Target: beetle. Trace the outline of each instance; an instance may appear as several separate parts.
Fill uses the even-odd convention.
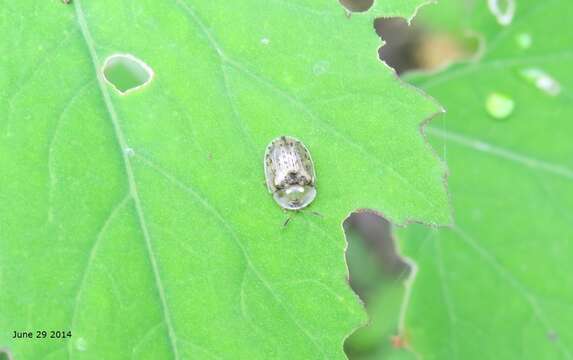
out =
[[[264,168],[267,188],[275,200],[283,209],[290,210],[298,210],[306,207],[313,201],[316,196],[316,176],[313,162],[308,150],[300,140],[290,136],[281,136],[271,141],[266,150],[264,157]]]

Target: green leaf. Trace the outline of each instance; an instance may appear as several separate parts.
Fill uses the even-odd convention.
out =
[[[113,358],[343,358],[342,340],[365,319],[361,305],[348,286],[341,223],[350,211],[359,207],[377,208],[398,224],[413,219],[433,224],[449,223],[450,215],[443,181],[444,165],[434,156],[420,134],[420,123],[438,110],[435,103],[403,84],[375,56],[380,42],[372,30],[373,12],[349,17],[335,0],[166,1],[73,1],[68,6],[59,1],[26,1],[4,3],[0,11],[0,30],[3,35],[0,83],[1,138],[0,217],[0,344],[11,348],[16,359],[25,358]],[[317,198],[307,211],[285,214],[275,203],[264,185],[262,157],[267,143],[283,133],[301,139],[312,153],[318,177]],[[152,82],[123,96],[104,80],[101,69],[107,56],[118,53],[131,54],[153,69]],[[13,331],[72,330],[72,339],[10,339]],[[412,7],[393,0],[395,12],[409,17]],[[119,88],[125,89],[140,77],[125,77]],[[285,229],[282,224],[289,215],[293,218]]]
[[[571,69],[573,34],[568,28],[573,10],[572,2],[565,1],[532,1],[518,0],[516,13],[510,26],[502,27],[488,10],[485,1],[479,2],[464,15],[458,13],[466,26],[482,34],[485,41],[485,52],[479,61],[456,65],[441,74],[413,78],[414,82],[441,102],[446,109],[446,115],[432,124],[427,131],[434,145],[447,161],[450,171],[449,186],[453,199],[455,226],[431,231],[420,227],[401,233],[403,248],[419,265],[404,329],[415,351],[427,359],[571,359],[573,352],[572,308],[573,298],[571,255],[573,251],[573,154],[571,143],[573,108],[572,96],[573,76]],[[514,102],[514,108],[508,116],[500,119],[487,112],[487,98],[494,93],[503,94]],[[543,91],[543,84],[530,81],[531,69],[541,70],[560,84],[560,92]]]

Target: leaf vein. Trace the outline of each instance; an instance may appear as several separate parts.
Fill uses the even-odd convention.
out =
[[[175,1],[189,16],[194,21],[204,34],[209,44],[219,57],[222,63],[226,63],[233,67],[237,70],[265,85],[280,95],[308,115],[315,123],[320,125],[334,135],[356,149],[366,157],[370,159],[379,166],[375,168],[377,172],[382,173],[382,168],[388,169],[402,182],[415,192],[424,201],[434,209],[439,209],[439,205],[431,200],[424,192],[419,190],[396,170],[392,167],[383,163],[377,158],[371,154],[371,151],[348,136],[341,133],[313,112],[310,109],[305,103],[281,89],[269,80],[258,74],[251,71],[238,62],[227,56],[223,48],[217,41],[189,4],[180,0]],[[225,79],[225,86],[228,92],[227,80],[223,66],[222,69]],[[241,128],[245,131],[244,127]]]
[[[427,133],[440,138],[457,143],[462,146],[481,152],[485,153],[523,165],[535,169],[569,179],[573,179],[573,170],[567,167],[537,159],[497,146],[450,131],[431,127],[426,128]]]
[[[101,242],[107,230],[119,212],[128,201],[130,199],[130,195],[126,194],[112,209],[100,228],[97,233],[88,255],[88,260],[81,278],[77,293],[74,302],[71,321],[71,329],[75,329],[79,309],[78,306],[84,290],[88,275],[96,256]],[[71,339],[68,343],[68,352],[71,357],[72,351],[72,343]]]
[[[75,94],[69,99],[57,119],[54,127],[54,131],[48,145],[48,156],[47,163],[49,184],[48,185],[48,222],[53,222],[53,190],[57,183],[57,179],[55,174],[53,154],[54,146],[58,136],[63,119],[67,113],[73,106],[76,100],[80,97],[84,90],[88,88],[94,81],[90,80],[72,93]]]
[[[264,278],[256,268],[246,248],[231,225],[208,200],[191,187],[169,173],[151,160],[137,152],[136,156],[141,159],[143,163],[163,177],[181,189],[192,197],[220,223],[229,234],[240,250],[249,268],[260,282],[272,296],[279,305],[284,309],[286,314],[297,328],[303,333],[320,352],[326,358],[321,347],[317,344],[315,339],[292,315],[280,297],[271,286]]]
[[[450,336],[453,340],[448,342],[451,346],[454,354],[454,358],[459,358],[459,350],[457,337],[457,333],[455,329],[458,320],[455,311],[454,304],[451,298],[451,292],[447,283],[444,262],[442,254],[441,241],[438,239],[433,239],[430,241],[434,244],[436,256],[436,262],[438,273],[440,277],[440,287],[443,299],[445,304],[449,322]]]
[[[540,322],[548,334],[554,330],[554,328],[547,318],[543,310],[536,299],[534,294],[529,291],[526,287],[491,254],[486,249],[482,247],[468,234],[458,226],[453,226],[452,229],[465,244],[485,260],[496,272],[503,279],[521,295],[525,301],[532,309],[535,316]],[[571,353],[567,347],[562,342],[558,342],[561,351],[569,360],[572,356]]]
[[[378,166],[372,168],[382,175],[382,167],[391,171],[396,177],[399,180],[405,184],[417,194],[422,200],[435,209],[439,209],[439,205],[435,202],[431,201],[425,193],[417,189],[409,180],[404,177],[395,169],[391,166],[383,163],[366,147],[353,139],[349,136],[341,133],[335,128],[312,111],[305,103],[281,89],[268,80],[246,68],[234,60],[227,59],[228,63],[235,67],[239,71],[247,75],[265,85],[282,96],[287,100],[307,114],[314,123],[319,125],[355,149]]]
[[[138,191],[133,169],[129,157],[124,151],[128,146],[109,92],[102,73],[99,69],[100,62],[95,49],[95,43],[89,30],[82,7],[80,0],[74,0],[76,15],[80,28],[93,64],[102,97],[109,115],[110,120],[113,127],[115,136],[118,143],[126,174],[130,194],[133,199],[138,220],[151,266],[155,283],[159,297],[162,309],[162,314],[166,324],[170,344],[175,360],[180,359],[177,344],[177,340],[170,313],[163,284],[159,272],[159,267],[153,249],[151,242],[151,237],[145,219],[141,202]]]

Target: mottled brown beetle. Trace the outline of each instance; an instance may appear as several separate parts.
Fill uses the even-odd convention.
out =
[[[282,136],[273,140],[269,145],[266,150],[264,158],[264,167],[267,187],[270,193],[272,193],[275,200],[282,208],[289,210],[298,210],[307,206],[313,201],[316,196],[316,177],[313,163],[309,152],[302,142],[290,136]]]

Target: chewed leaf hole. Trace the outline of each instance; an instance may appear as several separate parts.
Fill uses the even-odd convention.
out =
[[[153,71],[146,63],[132,55],[128,54],[115,54],[107,58],[104,63],[102,71],[105,79],[109,83],[119,92],[123,95],[125,95],[146,85],[151,81],[154,75]]]
[[[340,2],[348,11],[353,12],[363,12],[368,11],[373,4],[374,0],[339,0]]]
[[[0,348],[0,360],[13,360],[13,358],[9,349],[5,348]]]
[[[388,353],[396,348],[408,348],[408,336],[404,329],[404,316],[411,285],[416,272],[416,264],[409,259],[401,255],[397,246],[392,224],[380,214],[370,210],[362,209],[351,214],[343,223],[348,245],[346,252],[346,260],[349,272],[349,283],[351,287],[363,302],[370,318],[370,323],[364,327],[358,329],[345,341],[344,348],[348,358],[370,358],[374,354]],[[366,336],[369,340],[365,342]]]
[[[392,224],[382,216],[371,210],[362,209],[353,213],[344,221],[343,225],[348,243],[346,258],[349,270],[349,283],[352,288],[364,302],[368,305],[370,299],[378,293],[378,287],[394,281],[403,282],[411,273],[411,265],[399,254],[393,232]],[[370,280],[377,279],[377,281]]]
[[[374,25],[376,32],[386,42],[379,50],[379,58],[395,70],[399,75],[409,71],[437,71],[443,69],[452,63],[467,60],[477,59],[483,51],[483,41],[479,35],[468,31],[461,35],[457,35],[437,31],[430,25],[415,19],[410,26],[406,19],[395,17],[389,18],[379,18],[375,20]]]

